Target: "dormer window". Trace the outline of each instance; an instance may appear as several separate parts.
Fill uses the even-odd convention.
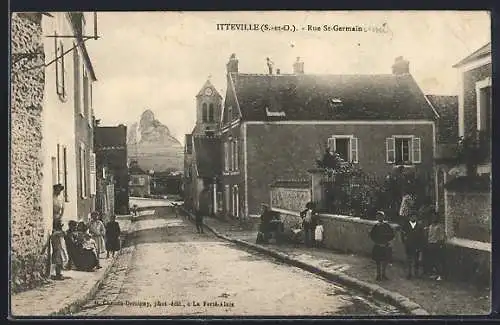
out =
[[[330,98],[328,102],[331,108],[333,108],[342,107],[343,103],[341,99],[337,98],[333,97],[335,98]]]

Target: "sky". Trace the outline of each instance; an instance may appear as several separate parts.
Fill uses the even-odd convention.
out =
[[[410,71],[425,94],[457,95],[458,72],[451,66],[491,40],[490,17],[487,12],[475,11],[387,11],[369,12],[357,11],[303,12],[285,11],[277,12],[98,12],[98,39],[85,42],[98,80],[93,87],[93,104],[96,116],[101,119],[103,125],[130,124],[139,120],[140,114],[147,109],[152,110],[159,121],[168,126],[173,136],[183,143],[185,133],[190,133],[195,123],[196,105],[195,97],[208,77],[224,97],[226,85],[226,64],[231,54],[235,53],[239,61],[239,71],[243,73],[267,73],[266,57],[270,57],[281,73],[291,73],[295,57],[300,56],[305,65],[305,73],[318,74],[371,74],[390,73],[395,57],[403,55],[410,63]],[[225,31],[217,30],[217,24],[246,24],[295,25],[297,32]],[[383,32],[307,31],[308,25],[321,27],[325,26],[360,26],[364,28],[379,27]]]

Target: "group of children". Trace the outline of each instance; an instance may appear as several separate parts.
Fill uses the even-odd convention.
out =
[[[437,280],[441,280],[444,272],[444,257],[443,253],[445,238],[444,230],[437,213],[434,211],[430,211],[428,220],[422,218],[418,219],[416,213],[402,213],[405,215],[400,224],[401,236],[405,249],[407,264],[407,278],[417,277],[422,274],[426,274]],[[374,244],[372,251],[372,258],[376,263],[376,281],[387,280],[386,269],[388,264],[392,258],[392,251],[391,242],[395,237],[395,232],[392,226],[389,224],[383,211],[377,211],[376,216],[377,222],[370,231],[370,237]],[[305,210],[301,212],[302,221],[300,231],[304,232],[305,245],[310,246],[323,247],[324,229],[320,219],[315,211],[312,203],[308,203]]]
[[[120,227],[114,216],[110,216],[110,220],[105,226],[98,212],[92,212],[89,224],[72,220],[68,222],[68,230],[64,232],[62,220],[56,218],[53,223],[53,229],[50,240],[52,251],[51,258],[55,268],[55,274],[54,279],[59,280],[63,279],[62,272],[63,268],[69,270],[74,268],[81,271],[91,271],[101,268],[99,260],[102,253],[106,250],[108,259],[110,254],[114,256],[115,252],[120,251],[120,236],[121,232]]]
[[[402,239],[405,249],[407,264],[407,278],[410,279],[426,273],[436,280],[441,280],[444,271],[443,252],[445,238],[443,226],[439,221],[438,215],[434,211],[428,223],[421,219],[419,221],[415,214],[411,214],[408,219],[401,222],[400,226]],[[377,222],[370,231],[370,237],[374,244],[372,252],[372,257],[376,264],[377,269],[376,274],[376,280],[387,280],[386,271],[387,264],[392,260],[392,248],[390,243],[395,237],[395,232],[392,227],[387,221],[383,211],[378,211],[376,215],[377,217]]]

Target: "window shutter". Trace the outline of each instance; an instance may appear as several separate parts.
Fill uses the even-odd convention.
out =
[[[420,138],[416,137],[412,138],[412,159],[413,163],[421,163],[421,143]]]
[[[352,137],[350,142],[351,150],[351,161],[354,163],[358,163],[358,138],[354,137]]]
[[[239,145],[238,140],[235,140],[235,170],[239,170]]]
[[[91,195],[95,195],[96,193],[96,157],[95,153],[91,153],[90,160],[90,193]]]
[[[327,144],[329,149],[334,151],[335,153],[335,139],[336,138],[332,137],[328,139],[328,143]]]
[[[386,159],[387,163],[394,163],[395,161],[395,139],[391,137],[392,138],[386,138]]]
[[[54,49],[56,64],[55,63],[56,77],[56,91],[58,95],[59,93],[59,82],[60,84],[59,75],[59,65],[58,61],[59,61],[57,58],[59,54],[59,50],[57,36],[57,32],[54,32]]]
[[[63,175],[62,170],[62,166],[61,149],[61,145],[59,144],[57,144],[57,182],[58,184],[62,184]]]
[[[225,170],[228,171],[229,165],[229,144],[228,142],[224,142],[224,156],[225,160],[224,167]]]

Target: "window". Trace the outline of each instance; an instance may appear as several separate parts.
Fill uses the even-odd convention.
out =
[[[408,165],[421,162],[421,143],[420,138],[412,136],[395,136],[386,139],[386,161],[389,163],[393,163],[397,165]]]
[[[80,63],[80,59],[78,51],[76,48],[73,52],[74,64],[74,92],[75,104],[76,108],[80,115],[84,116],[84,109],[82,100],[83,98],[83,91],[82,93],[83,84],[81,79],[83,76],[82,70],[82,66]],[[76,43],[74,47],[77,47]]]
[[[87,177],[86,172],[87,168],[86,167],[86,152],[85,147],[82,143],[80,146],[80,153],[79,157],[80,163],[80,191],[82,199],[87,197]]]
[[[231,150],[232,156],[232,170],[237,171],[239,168],[239,164],[238,145],[238,139],[237,141],[236,139],[232,141],[232,152]]]
[[[68,193],[68,173],[67,154],[67,150],[65,146],[64,145],[62,154],[63,162],[63,168],[64,172],[63,175],[64,197],[66,202],[69,202]]]
[[[238,185],[234,185],[233,187],[233,191],[232,209],[232,215],[236,217],[238,217],[239,213],[239,192]]]
[[[343,160],[356,163],[358,162],[358,138],[351,136],[335,135],[328,139],[328,147],[335,152],[340,155]]]
[[[86,116],[88,120],[89,126],[93,127],[92,126],[92,116],[90,104],[90,83],[89,79],[88,74],[84,66],[82,66],[83,76],[83,82],[82,91],[84,111],[84,116]]]
[[[232,106],[230,106],[228,107],[227,116],[227,122],[231,122],[232,120]]]
[[[190,137],[185,140],[187,140],[186,143],[186,153],[188,154],[192,154],[193,144],[192,145],[192,140]]]
[[[55,157],[51,157],[52,176],[52,184],[54,185],[58,183],[58,173],[57,158]]]
[[[477,119],[477,130],[482,131],[489,133],[491,129],[490,125],[491,123],[491,112],[492,108],[491,101],[492,100],[491,93],[491,77],[484,80],[476,83]]]
[[[90,180],[90,195],[95,195],[96,193],[97,182],[96,177],[96,157],[95,153],[92,152],[90,155]]]
[[[55,183],[60,184],[64,186],[64,190],[63,194],[66,202],[68,202],[68,191],[67,186],[68,182],[67,180],[68,176],[67,161],[67,152],[66,147],[59,144],[57,144],[57,157],[55,163],[56,167],[55,176],[56,174]]]
[[[211,102],[209,105],[208,116],[208,120],[209,122],[213,122],[215,121],[215,117],[214,106]]]
[[[230,187],[229,185],[225,185],[224,191],[225,197],[225,211],[228,213],[230,210],[230,199],[231,195],[230,191]]]
[[[202,122],[208,122],[208,113],[207,104],[205,103],[203,103],[202,108]]]
[[[57,37],[55,37],[55,57],[56,63],[55,61],[56,77],[56,91],[62,101],[66,100],[65,76],[64,52],[64,47],[62,42],[58,42]]]
[[[230,169],[229,162],[229,142],[224,142],[224,167],[225,171],[228,171]]]

